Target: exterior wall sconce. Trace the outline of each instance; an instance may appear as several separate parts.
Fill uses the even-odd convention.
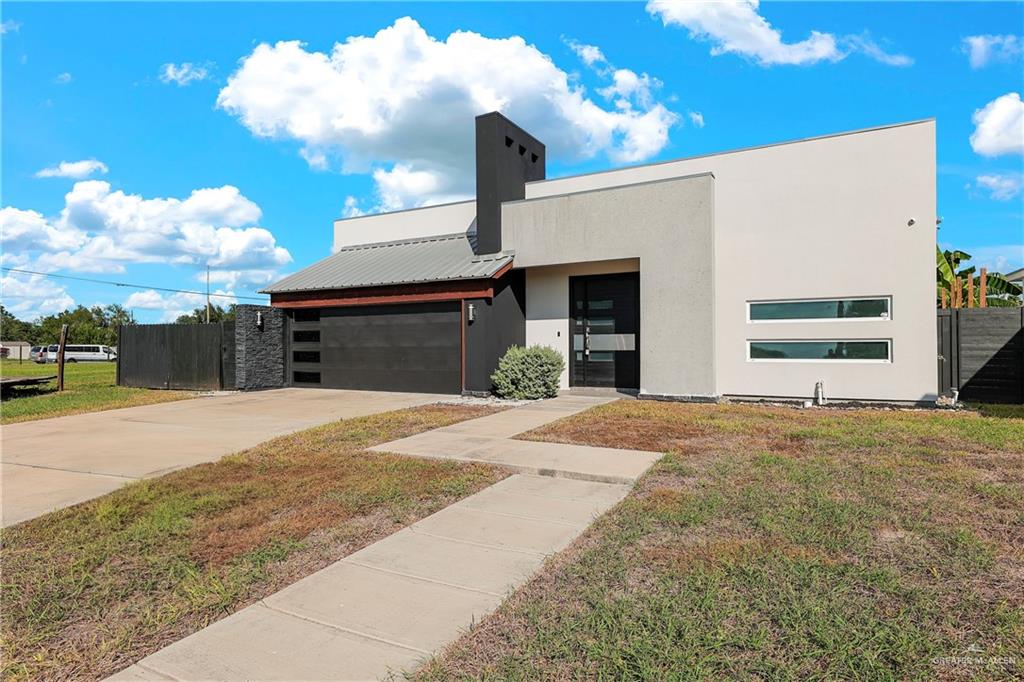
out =
[[[476,309],[475,304],[471,303],[467,307],[467,319],[469,323],[475,322],[476,317]]]
[[[262,311],[257,311],[256,315],[255,322],[257,328],[262,331],[264,326],[264,323]]]

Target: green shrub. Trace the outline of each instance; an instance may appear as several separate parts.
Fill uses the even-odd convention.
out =
[[[557,396],[560,376],[565,366],[564,359],[559,352],[548,346],[535,346],[526,347],[511,346],[499,362],[498,367],[491,377],[495,393],[500,397],[510,399],[538,399]]]

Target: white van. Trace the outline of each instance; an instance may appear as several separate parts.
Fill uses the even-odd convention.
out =
[[[65,349],[65,361],[68,363],[106,361],[115,361],[117,356],[116,351],[109,346],[94,344],[68,344]],[[44,362],[57,363],[58,345],[54,344],[47,347]]]

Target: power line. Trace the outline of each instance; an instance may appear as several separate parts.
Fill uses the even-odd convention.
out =
[[[41,272],[9,267],[0,267],[3,271],[35,275],[50,278],[56,278],[80,281],[122,287],[144,289],[166,292],[190,294],[203,296],[204,292],[161,287],[111,281]],[[209,297],[216,297],[265,301],[266,297],[209,293]]]

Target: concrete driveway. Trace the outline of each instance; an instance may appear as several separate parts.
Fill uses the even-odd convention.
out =
[[[434,402],[443,396],[423,394],[292,388],[251,393],[211,395],[188,400],[0,426],[0,464],[2,499],[0,521],[4,527],[102,495],[132,480],[157,476],[172,470],[210,461],[281,435],[329,422]]]

